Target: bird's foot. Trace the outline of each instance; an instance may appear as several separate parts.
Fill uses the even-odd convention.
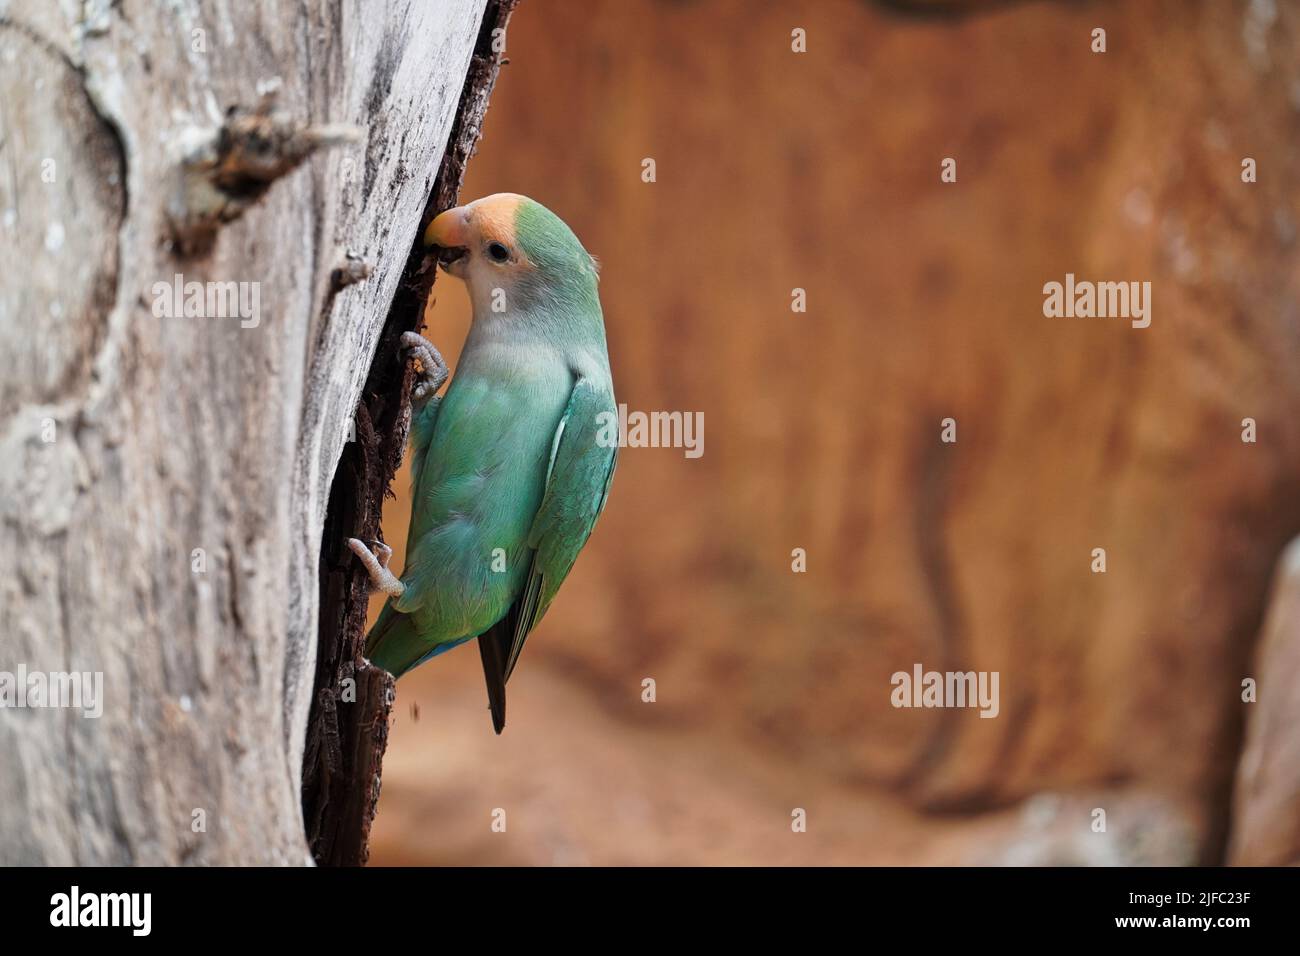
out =
[[[367,570],[376,589],[392,597],[399,597],[405,592],[405,585],[386,567],[392,552],[388,546],[375,542],[382,555],[378,559],[365,543],[355,538],[350,538],[347,545],[361,561]]]
[[[401,338],[401,348],[406,359],[416,359],[419,363],[420,369],[417,375],[417,380],[412,390],[412,403],[420,406],[434,395],[446,380],[449,373],[448,367],[436,347],[416,332],[404,332]]]

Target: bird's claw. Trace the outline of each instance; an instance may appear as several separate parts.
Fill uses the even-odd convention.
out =
[[[376,589],[392,597],[399,597],[405,592],[405,585],[391,573],[387,566],[392,553],[391,548],[379,542],[374,542],[381,555],[377,558],[365,543],[355,538],[348,538],[347,545],[359,559],[366,568]]]
[[[414,404],[422,404],[434,395],[447,379],[449,373],[447,365],[438,351],[433,345],[416,332],[405,332],[401,337],[401,348],[407,359],[414,359],[419,362],[420,370],[417,374],[417,380],[412,390],[412,400]]]
[[[367,542],[371,551],[374,553],[381,567],[387,568],[393,552],[392,548],[385,543],[376,539]]]

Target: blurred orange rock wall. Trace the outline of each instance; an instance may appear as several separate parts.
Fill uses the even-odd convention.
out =
[[[1246,2],[1030,3],[962,17],[910,17],[865,3],[523,2],[508,31],[509,55],[463,197],[515,190],[540,200],[566,219],[599,259],[617,396],[633,410],[703,411],[705,455],[692,461],[678,449],[625,449],[602,524],[514,674],[506,734],[493,738],[475,649],[456,650],[402,680],[374,839],[373,862],[674,863],[1180,862],[1221,860],[1246,709],[1241,700],[1277,554],[1300,527],[1300,384],[1297,259],[1300,8],[1281,4],[1268,24]],[[1152,325],[1136,330],[1124,319],[1044,318],[1042,285],[1070,273],[1081,279],[1152,282]],[[925,668],[1000,672],[1000,715],[891,707],[891,673]],[[441,277],[426,333],[453,358],[468,321],[463,291]],[[408,510],[404,475],[384,528],[401,561]],[[807,30],[807,54],[791,53],[791,28]],[[807,549],[807,573],[791,573],[791,549]],[[1258,183],[1241,182],[1242,158],[1257,160]],[[944,157],[957,159],[957,182],[939,182]],[[1095,26],[1107,29],[1107,53],[1089,50]],[[957,442],[940,442],[941,419],[956,419]],[[808,833],[790,832],[794,808],[807,810]],[[792,289],[806,289],[807,313],[791,312]],[[1258,442],[1242,443],[1242,419],[1257,421]],[[1108,810],[1108,833],[1090,829],[1097,807]],[[1106,549],[1107,572],[1092,573],[1094,548]],[[490,831],[494,808],[509,818],[505,834]],[[645,677],[656,680],[656,703],[641,701]],[[643,159],[655,159],[656,182],[642,182]]]

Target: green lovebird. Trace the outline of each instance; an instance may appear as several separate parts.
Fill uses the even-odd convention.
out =
[[[447,367],[435,348],[414,332],[403,335],[403,351],[419,363],[420,374],[412,395],[411,443],[413,495],[405,568],[399,581],[387,567],[392,550],[376,542],[377,557],[361,540],[348,542],[388,600],[367,639],[366,656],[397,677],[441,652],[478,637],[494,729],[499,735],[505,721],[505,687],[528,636],[542,618],[586,542],[607,499],[617,457],[617,420],[595,262],[566,224],[541,204],[516,194],[497,194],[441,213],[428,225],[424,243],[438,247],[441,267],[467,284],[474,316],[454,378],[441,400],[433,395],[447,377]]]

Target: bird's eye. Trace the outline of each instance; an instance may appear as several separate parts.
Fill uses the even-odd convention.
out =
[[[509,256],[509,250],[505,245],[496,241],[488,243],[487,250],[488,254],[491,259],[496,262],[504,262],[508,260]]]

